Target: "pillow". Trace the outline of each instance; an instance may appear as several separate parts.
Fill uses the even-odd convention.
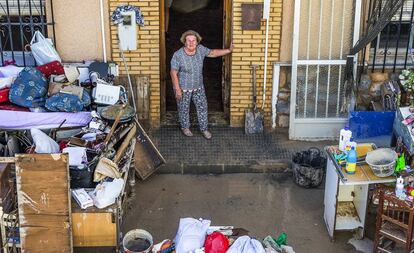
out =
[[[20,106],[31,108],[34,107],[40,107],[44,106],[45,101],[48,87],[47,81],[41,72],[35,68],[27,67],[22,70],[11,86],[9,96],[10,102],[11,102]]]
[[[19,67],[12,65],[8,65],[6,66],[0,67],[0,77],[17,77],[20,72],[24,69],[23,67]]]
[[[51,62],[37,67],[37,69],[41,72],[42,72],[45,77],[48,78],[53,74],[54,75],[60,75],[65,74],[64,68],[63,68],[62,64],[58,61],[53,61]]]

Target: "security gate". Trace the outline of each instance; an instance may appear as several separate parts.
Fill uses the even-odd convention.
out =
[[[347,52],[358,39],[361,4],[361,0],[295,0],[294,27],[292,55],[292,62],[290,124],[289,135],[290,139],[331,139],[339,136],[339,129],[345,125],[347,120],[347,114],[344,103],[345,94],[344,83],[344,78]]]

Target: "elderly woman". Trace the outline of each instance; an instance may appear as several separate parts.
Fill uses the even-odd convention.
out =
[[[183,33],[180,39],[184,46],[175,52],[171,61],[171,69],[170,73],[177,103],[178,115],[182,133],[187,137],[194,136],[190,130],[189,112],[191,99],[192,100],[196,108],[199,127],[202,134],[206,139],[211,139],[212,135],[208,129],[208,111],[202,73],[203,67],[203,62],[205,57],[209,57],[213,58],[223,56],[231,53],[233,49],[233,44],[227,49],[210,49],[200,44],[202,38],[197,32],[190,30]]]

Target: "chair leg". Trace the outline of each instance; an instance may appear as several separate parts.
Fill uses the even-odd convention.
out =
[[[378,252],[378,248],[382,240],[381,239],[380,240],[381,236],[379,233],[381,226],[382,221],[381,216],[382,215],[377,215],[376,223],[376,227],[374,243],[373,251],[374,253]],[[380,212],[380,210],[377,211]]]
[[[412,246],[411,240],[408,240],[405,246],[405,252],[407,253],[411,253],[411,244]]]

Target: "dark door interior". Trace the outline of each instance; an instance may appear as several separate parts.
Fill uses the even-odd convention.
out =
[[[172,56],[176,50],[180,49],[183,45],[179,40],[182,33],[188,30],[196,30],[203,38],[201,44],[211,49],[218,48],[223,48],[223,0],[200,0],[195,5],[193,0],[172,0],[172,6],[168,9],[169,17],[168,26],[166,30],[166,68],[167,72],[166,79],[166,111],[176,111],[176,103],[172,87],[171,79],[169,74],[170,68],[170,63]],[[204,83],[208,102],[209,112],[223,112],[222,79],[222,74],[223,60],[221,56],[220,58],[206,58],[204,62],[204,67],[203,71]],[[193,104],[191,110],[194,111]]]

